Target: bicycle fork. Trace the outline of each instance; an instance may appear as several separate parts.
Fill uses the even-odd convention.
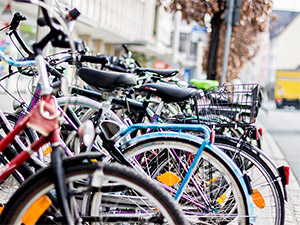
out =
[[[58,144],[54,143],[53,145],[52,143],[51,165],[52,172],[54,176],[53,177],[56,191],[58,204],[59,204],[62,211],[64,223],[69,225],[74,224],[71,214],[68,202],[70,202],[68,198],[67,188],[65,182],[65,173],[63,165],[62,167],[62,162],[63,152],[61,151],[60,144]]]

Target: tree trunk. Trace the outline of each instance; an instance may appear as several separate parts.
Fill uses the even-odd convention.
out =
[[[207,65],[207,79],[215,80],[217,76],[217,67],[218,51],[220,36],[220,31],[223,20],[221,17],[223,11],[218,11],[220,12],[215,13],[211,20],[211,26],[212,30],[210,39]]]

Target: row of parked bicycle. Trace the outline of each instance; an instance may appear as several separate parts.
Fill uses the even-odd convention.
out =
[[[43,17],[38,19],[38,26],[49,26],[49,34],[29,48],[18,33],[19,22],[26,19],[21,13],[15,13],[10,24],[3,29],[10,38],[14,38],[19,43],[18,48],[23,60],[14,60],[0,50],[0,58],[9,64],[8,75],[1,75],[0,82],[13,76],[31,76],[38,81],[30,103],[20,102],[14,104],[15,113],[5,113],[0,110],[1,139],[0,146],[0,176],[1,224],[206,224],[283,224],[285,215],[286,185],[289,179],[284,166],[278,167],[261,149],[262,131],[254,125],[261,103],[258,84],[247,84],[218,86],[212,81],[194,81],[195,87],[183,87],[182,83],[174,78],[179,70],[163,70],[144,68],[132,58],[132,53],[124,46],[126,54],[123,59],[106,55],[89,56],[86,46],[73,42],[69,31],[64,30],[81,14],[76,8],[55,18],[49,17],[49,11],[55,15],[59,12],[50,8],[41,1],[34,1],[41,6]],[[83,85],[66,85],[65,71],[68,66],[76,67],[76,75]],[[42,51],[49,42],[57,49],[53,54],[44,56]]]

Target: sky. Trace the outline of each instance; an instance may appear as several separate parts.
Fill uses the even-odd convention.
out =
[[[300,0],[273,0],[273,10],[280,10],[291,11],[295,11],[300,12]]]

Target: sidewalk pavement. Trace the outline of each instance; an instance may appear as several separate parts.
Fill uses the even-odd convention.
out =
[[[300,186],[294,174],[293,173],[292,168],[290,168],[290,178],[289,185],[285,186],[287,187],[288,202],[285,202],[285,225],[300,225]],[[288,164],[281,150],[277,144],[272,136],[260,121],[258,121],[257,126],[263,128],[262,146],[262,150],[268,154],[274,161],[277,166],[285,165],[289,165]]]

